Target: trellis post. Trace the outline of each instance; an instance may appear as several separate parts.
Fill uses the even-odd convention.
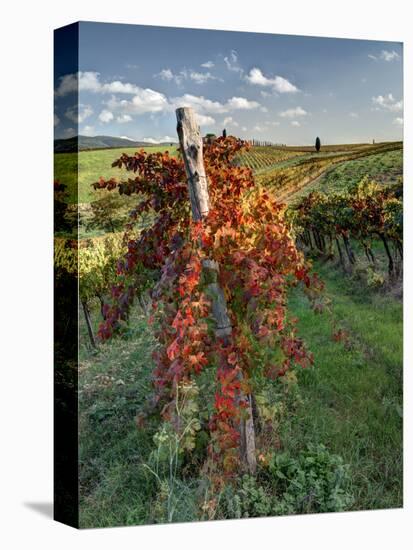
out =
[[[195,221],[200,221],[208,215],[210,208],[210,203],[208,189],[208,183],[203,158],[203,143],[200,128],[197,122],[195,113],[192,108],[184,107],[176,109],[177,125],[177,131],[188,183],[189,195],[191,204],[192,216]],[[203,268],[213,275],[213,281],[208,284],[208,293],[212,298],[212,311],[216,326],[215,334],[219,338],[229,339],[232,333],[232,329],[227,309],[224,293],[218,282],[219,266],[217,262],[211,259],[205,259],[203,263]],[[245,397],[248,402],[248,418],[240,422],[240,450],[241,460],[247,470],[251,473],[255,473],[256,469],[255,442],[255,432],[253,419],[251,394]]]

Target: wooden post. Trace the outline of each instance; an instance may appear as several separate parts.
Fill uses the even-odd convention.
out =
[[[203,145],[199,126],[196,120],[196,115],[192,108],[184,107],[176,109],[177,125],[177,130],[187,178],[193,219],[199,221],[206,217],[210,209],[210,205],[208,189],[208,183],[203,160]],[[206,279],[210,281],[207,291],[212,300],[212,312],[216,325],[215,335],[219,338],[229,339],[232,333],[232,329],[227,309],[224,293],[218,282],[219,266],[217,262],[211,259],[206,259],[203,263],[203,269],[208,271],[211,276]],[[253,475],[256,470],[255,441],[255,433],[252,410],[252,403],[251,396],[246,396],[249,416],[246,420],[242,420],[239,428],[241,441],[240,448],[241,461],[246,469]]]
[[[84,314],[88,332],[91,344],[94,349],[97,349],[97,347],[94,335],[91,321],[90,316],[90,314],[87,303],[85,300],[81,301]]]

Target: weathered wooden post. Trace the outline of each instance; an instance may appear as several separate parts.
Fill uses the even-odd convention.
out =
[[[208,189],[208,183],[203,160],[203,146],[201,133],[194,110],[188,107],[176,109],[177,125],[177,131],[186,172],[193,219],[199,221],[206,217],[210,209],[210,203]],[[208,293],[212,299],[212,311],[216,325],[215,336],[228,340],[232,333],[232,329],[227,309],[224,293],[218,282],[219,266],[217,262],[212,259],[205,259],[203,263],[203,269],[208,271]],[[251,473],[255,473],[256,469],[255,442],[255,434],[252,410],[251,396],[246,396],[248,403],[248,418],[241,421],[240,430],[241,443],[240,448],[241,460],[247,470]]]

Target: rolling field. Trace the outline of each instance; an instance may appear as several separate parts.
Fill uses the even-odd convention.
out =
[[[90,186],[101,176],[108,178],[125,176],[126,171],[111,167],[112,162],[116,159],[123,153],[132,154],[136,151],[136,147],[132,148],[108,149],[92,151],[83,151],[78,154],[78,167],[76,160],[76,153],[60,153],[54,155],[55,171],[55,179],[67,185],[68,197],[68,203],[74,203],[79,202],[80,204],[89,203],[96,199],[96,191]],[[149,146],[142,149],[151,152],[163,152],[167,150],[173,155],[176,151],[176,147],[165,147]],[[78,179],[78,190],[77,187],[77,177]]]
[[[303,190],[295,194],[291,202],[295,202],[312,191],[321,191],[327,193],[342,191],[366,177],[380,184],[387,185],[395,184],[403,175],[403,149],[376,154],[358,159],[344,162],[323,174],[320,178],[306,186]]]

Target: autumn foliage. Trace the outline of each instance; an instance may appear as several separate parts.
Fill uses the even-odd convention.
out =
[[[128,252],[117,262],[118,282],[112,289],[112,302],[105,306],[105,319],[98,333],[103,340],[109,338],[123,327],[134,299],[150,281],[153,312],[151,317],[159,344],[154,354],[155,368],[153,375],[155,402],[166,420],[171,418],[176,387],[193,379],[207,369],[214,369],[215,387],[214,412],[210,418],[208,427],[211,438],[209,447],[210,457],[229,474],[239,467],[239,423],[246,411],[245,396],[259,390],[260,385],[269,378],[275,380],[295,365],[305,367],[312,363],[312,357],[297,335],[294,320],[288,317],[286,301],[288,286],[301,283],[317,308],[322,285],[315,275],[311,275],[302,253],[296,247],[284,218],[284,209],[268,191],[255,184],[250,168],[235,166],[232,161],[235,155],[248,146],[234,137],[220,137],[204,145],[204,161],[209,183],[211,206],[208,216],[201,222],[192,221],[185,171],[182,160],[165,153],[148,153],[141,150],[132,156],[124,154],[112,165],[126,168],[132,176],[125,181],[101,179],[93,185],[97,188],[117,189],[121,194],[141,196],[124,233]],[[215,338],[209,283],[214,275],[225,295],[233,332],[229,338]],[[155,212],[155,222],[138,235],[134,234],[134,224],[144,212]],[[218,275],[203,268],[205,259],[214,260],[220,265]]]

